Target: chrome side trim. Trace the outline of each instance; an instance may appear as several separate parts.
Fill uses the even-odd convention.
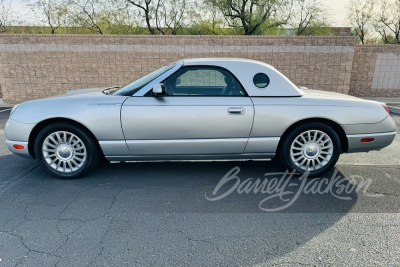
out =
[[[194,155],[190,154],[184,155],[147,155],[125,156],[106,156],[107,160],[112,161],[153,161],[160,160],[164,161],[185,160],[223,160],[242,159],[244,160],[249,159],[270,159],[275,157],[275,153],[249,153],[247,154],[220,154]]]
[[[127,140],[126,142],[130,151],[131,151],[133,155],[168,155],[201,154],[231,154],[242,153],[245,146],[249,138],[230,138],[228,139],[191,139],[169,140]],[[237,150],[241,147],[240,151]]]
[[[121,103],[91,103],[93,104],[88,104],[88,106],[120,106],[123,104]]]
[[[356,137],[366,138],[364,137],[372,137],[383,136],[392,135],[396,135],[396,131],[392,132],[381,133],[365,134],[361,134],[349,135],[345,135],[349,138]]]
[[[15,141],[5,140],[5,142],[9,150],[13,153],[17,155],[25,158],[32,159],[32,158],[29,153],[28,148],[28,142],[19,141]],[[24,149],[19,149],[17,150],[12,146],[16,144],[24,146]]]
[[[254,137],[256,138],[249,138],[247,145],[244,151],[244,153],[275,153],[279,143],[280,139],[280,137],[274,137],[258,138]]]
[[[366,152],[374,150],[379,150],[385,147],[390,145],[393,141],[396,135],[396,132],[388,132],[384,133],[365,134],[347,135],[348,145],[348,149],[347,153],[362,152]],[[375,140],[371,142],[365,143],[361,143],[361,138],[374,138]]]

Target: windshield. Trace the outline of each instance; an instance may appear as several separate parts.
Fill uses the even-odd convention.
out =
[[[129,84],[124,86],[113,94],[114,95],[131,96],[137,92],[139,90],[149,83],[153,80],[169,70],[176,66],[176,63],[173,63],[169,65],[161,68],[155,71],[140,78]]]

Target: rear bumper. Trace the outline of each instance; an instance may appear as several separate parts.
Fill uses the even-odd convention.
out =
[[[348,149],[347,153],[360,152],[366,152],[374,150],[379,150],[385,147],[390,145],[393,141],[396,135],[396,131],[392,132],[379,133],[369,134],[365,134],[347,135],[348,145]],[[363,138],[374,138],[374,141],[367,143],[362,143],[361,140]]]
[[[28,142],[18,141],[14,141],[6,140],[5,142],[9,150],[13,153],[19,156],[30,159],[33,159],[29,153],[28,148]],[[25,148],[23,149],[16,149],[12,146],[14,145],[21,145]]]

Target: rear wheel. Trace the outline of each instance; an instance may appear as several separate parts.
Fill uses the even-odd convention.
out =
[[[302,174],[308,171],[310,172],[309,176],[314,177],[322,174],[334,167],[340,155],[341,149],[340,139],[338,135],[330,126],[323,123],[313,122],[311,123],[307,123],[294,129],[285,139],[280,152],[280,158],[285,167],[291,170],[296,170],[296,172]]]
[[[35,155],[41,165],[46,171],[55,176],[61,178],[76,178],[92,170],[97,163],[99,158],[97,145],[87,130],[77,125],[70,123],[64,122],[62,123],[56,123],[49,125],[42,130],[37,137],[35,143]]]

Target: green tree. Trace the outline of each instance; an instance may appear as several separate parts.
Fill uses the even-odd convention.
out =
[[[12,19],[11,19],[13,15],[13,11],[11,6],[11,2],[7,2],[6,0],[0,0],[0,33],[6,32],[7,30],[7,28],[6,27],[11,25]]]
[[[374,12],[375,0],[350,0],[347,6],[347,18],[348,22],[352,25],[353,29],[353,34],[357,36],[358,42],[364,44],[366,43],[366,39],[370,33],[370,27],[372,27],[372,22],[374,18]]]
[[[327,8],[321,0],[295,0],[294,6],[292,11],[292,15],[289,23],[293,28],[295,35],[330,35],[331,33],[329,29],[330,24],[328,19],[329,13]]]
[[[290,0],[206,0],[204,1],[214,7],[218,8],[228,21],[228,26],[234,28],[239,28],[243,29],[245,35],[261,34],[260,27],[264,24],[265,29],[278,27],[287,24],[291,14],[290,12],[292,1]]]
[[[69,15],[67,8],[67,6],[63,1],[59,0],[28,0],[28,6],[31,7],[34,13],[37,17],[42,18],[41,22],[48,25],[52,34],[55,34],[57,29],[65,25]]]
[[[378,11],[374,25],[376,31],[381,35],[382,41],[386,44],[400,44],[400,0],[381,0],[380,5],[379,11]]]
[[[162,34],[166,34],[166,29],[173,35],[179,34],[177,32],[183,30],[187,12],[190,7],[186,0],[157,0],[157,5],[155,11],[156,26],[158,31]]]
[[[156,4],[155,3],[156,0],[125,0],[128,2],[133,5],[139,9],[140,13],[144,18],[146,22],[147,27],[150,34],[155,34],[156,30],[153,23],[155,9]]]
[[[103,34],[104,32],[103,25],[101,25],[101,17],[100,15],[102,11],[102,2],[99,0],[72,0],[70,3],[72,7],[71,11],[73,20],[74,27],[82,27],[86,28],[94,33]]]

